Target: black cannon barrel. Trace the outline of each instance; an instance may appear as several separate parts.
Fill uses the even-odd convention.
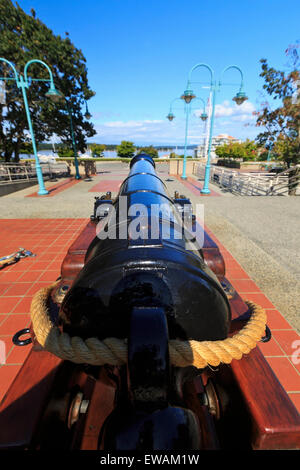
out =
[[[135,214],[131,215],[131,209],[138,205],[142,205],[146,211],[148,231],[138,238],[126,237],[126,243],[120,241],[119,245],[125,246],[146,245],[161,245],[163,239],[165,243],[172,243],[185,249],[187,240],[182,232],[183,228],[182,218],[168,192],[165,184],[156,174],[154,161],[147,155],[142,154],[133,158],[130,165],[130,171],[128,176],[123,182],[120,188],[119,193],[114,205],[116,217],[116,221],[111,224],[112,230],[115,226],[118,240],[124,240],[123,234],[119,234],[119,228],[126,225],[126,231],[129,225],[135,217]],[[97,252],[107,249],[117,248],[117,243],[112,244],[108,243],[99,245],[96,241],[90,248],[87,255],[87,259],[94,256],[96,247]],[[153,221],[158,227],[158,235],[155,237],[151,231],[151,222],[153,226]],[[156,214],[153,208],[160,208],[160,212]],[[162,229],[170,226],[170,232]],[[122,210],[125,214],[120,217]],[[126,199],[120,203],[121,198]]]
[[[131,160],[129,175],[122,184],[118,195],[114,203],[114,209],[100,224],[99,233],[88,249],[84,266],[64,300],[60,314],[66,331],[71,335],[78,335],[85,338],[93,336],[102,339],[106,337],[127,338],[131,313],[134,308],[148,307],[165,309],[170,338],[205,340],[217,340],[227,338],[231,317],[229,303],[220,283],[204,261],[199,250],[187,248],[187,241],[182,231],[181,217],[163,182],[156,173],[154,161],[147,155],[138,155]],[[145,213],[140,228],[144,235],[138,238],[133,236],[130,228],[141,214],[134,211],[137,205],[142,205]],[[163,209],[153,215],[153,206]],[[103,236],[109,227],[113,236]],[[158,227],[158,232],[151,231],[155,223]],[[168,225],[169,231],[163,231]]]

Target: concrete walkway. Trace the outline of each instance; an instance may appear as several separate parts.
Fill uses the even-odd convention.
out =
[[[204,204],[205,223],[236,259],[260,288],[293,326],[300,332],[300,200],[296,197],[248,197],[232,196],[228,197],[196,196],[185,187],[185,194],[190,197],[194,205],[200,202]],[[214,190],[217,186],[211,185]]]

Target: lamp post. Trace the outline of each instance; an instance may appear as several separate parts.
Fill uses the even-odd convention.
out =
[[[183,171],[181,176],[182,180],[187,178],[186,173],[186,169],[187,147],[188,128],[189,120],[189,116],[192,109],[191,110],[190,103],[191,99],[190,101],[186,102],[185,111],[186,115],[185,136],[184,154],[183,165]],[[170,122],[171,121],[176,117],[174,116],[172,106],[175,101],[178,100],[182,99],[183,97],[180,98],[176,98],[171,101],[170,106],[169,114],[167,116],[167,120],[168,118]],[[203,105],[203,110],[201,115],[200,116],[201,120],[205,121],[208,117],[205,111],[205,104],[203,99],[199,97],[197,98],[193,95],[193,97],[201,101]]]
[[[72,113],[73,115],[73,109],[70,97],[68,100],[62,93],[59,98],[65,100],[65,104],[66,110],[68,114],[70,123],[70,128],[72,143],[74,155],[75,175],[75,179],[79,180],[81,177],[79,171],[78,155],[75,137],[73,122]],[[90,119],[91,118],[91,114],[90,114],[88,109],[87,102],[85,102],[86,106],[86,111],[84,115],[86,119]]]
[[[75,138],[72,117],[73,109],[71,105],[70,100],[65,99],[66,105],[66,109],[68,113],[70,122],[70,127],[72,142],[74,154],[75,174],[75,179],[81,179],[81,177],[79,171],[78,156]]]
[[[267,162],[264,168],[265,168],[266,171],[268,168],[268,163],[270,162],[271,158],[271,152],[273,148],[274,143],[273,142],[267,145],[269,146],[265,147],[268,149]]]
[[[210,194],[209,186],[211,149],[212,139],[214,120],[215,109],[216,95],[216,91],[220,91],[219,90],[222,84],[221,80],[225,72],[230,69],[235,69],[239,71],[241,78],[240,88],[238,92],[233,99],[237,105],[241,105],[244,101],[248,99],[243,89],[243,74],[240,68],[235,65],[231,65],[227,67],[222,71],[221,76],[219,81],[217,82],[214,77],[214,72],[210,66],[204,63],[199,63],[192,67],[189,73],[188,77],[187,88],[182,96],[186,103],[190,103],[195,97],[191,88],[191,77],[194,70],[198,68],[203,67],[209,70],[210,74],[210,89],[212,96],[212,108],[210,125],[209,142],[207,160],[205,171],[205,176],[203,189],[201,191],[202,194]]]
[[[267,159],[268,163],[271,159],[271,152],[273,148],[273,143],[269,144]]]
[[[39,187],[38,195],[44,195],[49,194],[45,187],[41,168],[37,152],[36,144],[34,134],[28,103],[26,90],[29,86],[28,78],[27,73],[28,67],[33,63],[38,63],[44,66],[48,70],[50,79],[41,79],[31,78],[31,81],[39,81],[50,82],[50,90],[44,95],[55,101],[59,100],[61,96],[61,93],[55,89],[52,72],[49,66],[44,62],[40,60],[36,59],[28,61],[25,66],[23,74],[18,74],[14,65],[9,61],[3,58],[0,58],[0,62],[3,62],[9,65],[9,67],[13,70],[14,76],[13,78],[9,77],[0,77],[0,80],[14,80],[16,83],[18,88],[21,88],[24,102],[27,119],[30,133],[31,134],[32,144],[35,160],[36,171]]]

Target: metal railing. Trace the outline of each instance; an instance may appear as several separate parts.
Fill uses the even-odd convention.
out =
[[[300,195],[300,165],[295,166],[290,168],[283,172],[276,175],[270,182],[267,196],[268,195],[289,195],[294,188],[296,195]],[[282,177],[285,176],[286,180],[283,181]],[[294,171],[297,169],[299,171]]]
[[[35,178],[36,180],[36,172],[34,166],[28,165],[23,165],[4,163],[0,163],[0,184],[13,183],[17,183],[31,180]]]
[[[37,179],[35,164],[22,164],[0,163],[0,184],[16,183],[20,183]],[[50,163],[40,163],[43,175],[50,178],[60,175],[63,176],[67,176],[71,173],[68,166],[64,161],[56,164]]]
[[[273,173],[244,173],[215,166],[211,166],[210,177],[210,181],[218,185],[224,190],[238,195],[259,196],[289,195],[292,186],[296,188],[296,194],[300,194],[300,176],[300,172],[292,177],[291,175],[300,165],[297,165],[276,175]],[[198,163],[194,164],[194,174],[204,180],[205,169],[205,165]]]

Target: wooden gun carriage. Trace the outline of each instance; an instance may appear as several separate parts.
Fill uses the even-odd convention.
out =
[[[112,202],[108,196],[96,200],[94,213],[86,227],[71,246],[62,264],[61,277],[52,289],[48,302],[50,321],[71,338],[79,337],[83,340],[93,337],[105,342],[108,337],[124,341],[128,349],[126,362],[120,365],[107,363],[100,365],[77,360],[64,360],[47,350],[47,344],[42,348],[32,327],[33,347],[18,375],[5,396],[0,408],[0,448],[8,449],[158,450],[241,449],[300,449],[300,416],[258,348],[240,358],[214,367],[177,366],[171,363],[168,346],[171,340],[210,342],[220,341],[235,334],[250,318],[249,308],[226,278],[224,261],[217,246],[205,232],[203,248],[186,249],[185,240],[176,237],[180,228],[178,208],[187,207],[188,217],[193,227],[197,223],[192,216],[188,201],[182,197],[170,198],[163,183],[156,174],[153,160],[145,154],[132,159],[129,175],[122,184],[117,198]],[[117,230],[117,238],[98,238],[112,218],[113,208],[120,212],[121,196],[127,196],[127,207],[141,202],[147,208],[162,201],[168,208],[168,219],[171,223],[171,232],[168,238],[158,235],[136,239],[131,236],[122,239],[119,219],[112,224]],[[159,215],[157,220],[160,230],[165,222],[164,215]],[[151,228],[146,217],[145,230],[149,236]],[[129,220],[124,221],[127,230]]]

